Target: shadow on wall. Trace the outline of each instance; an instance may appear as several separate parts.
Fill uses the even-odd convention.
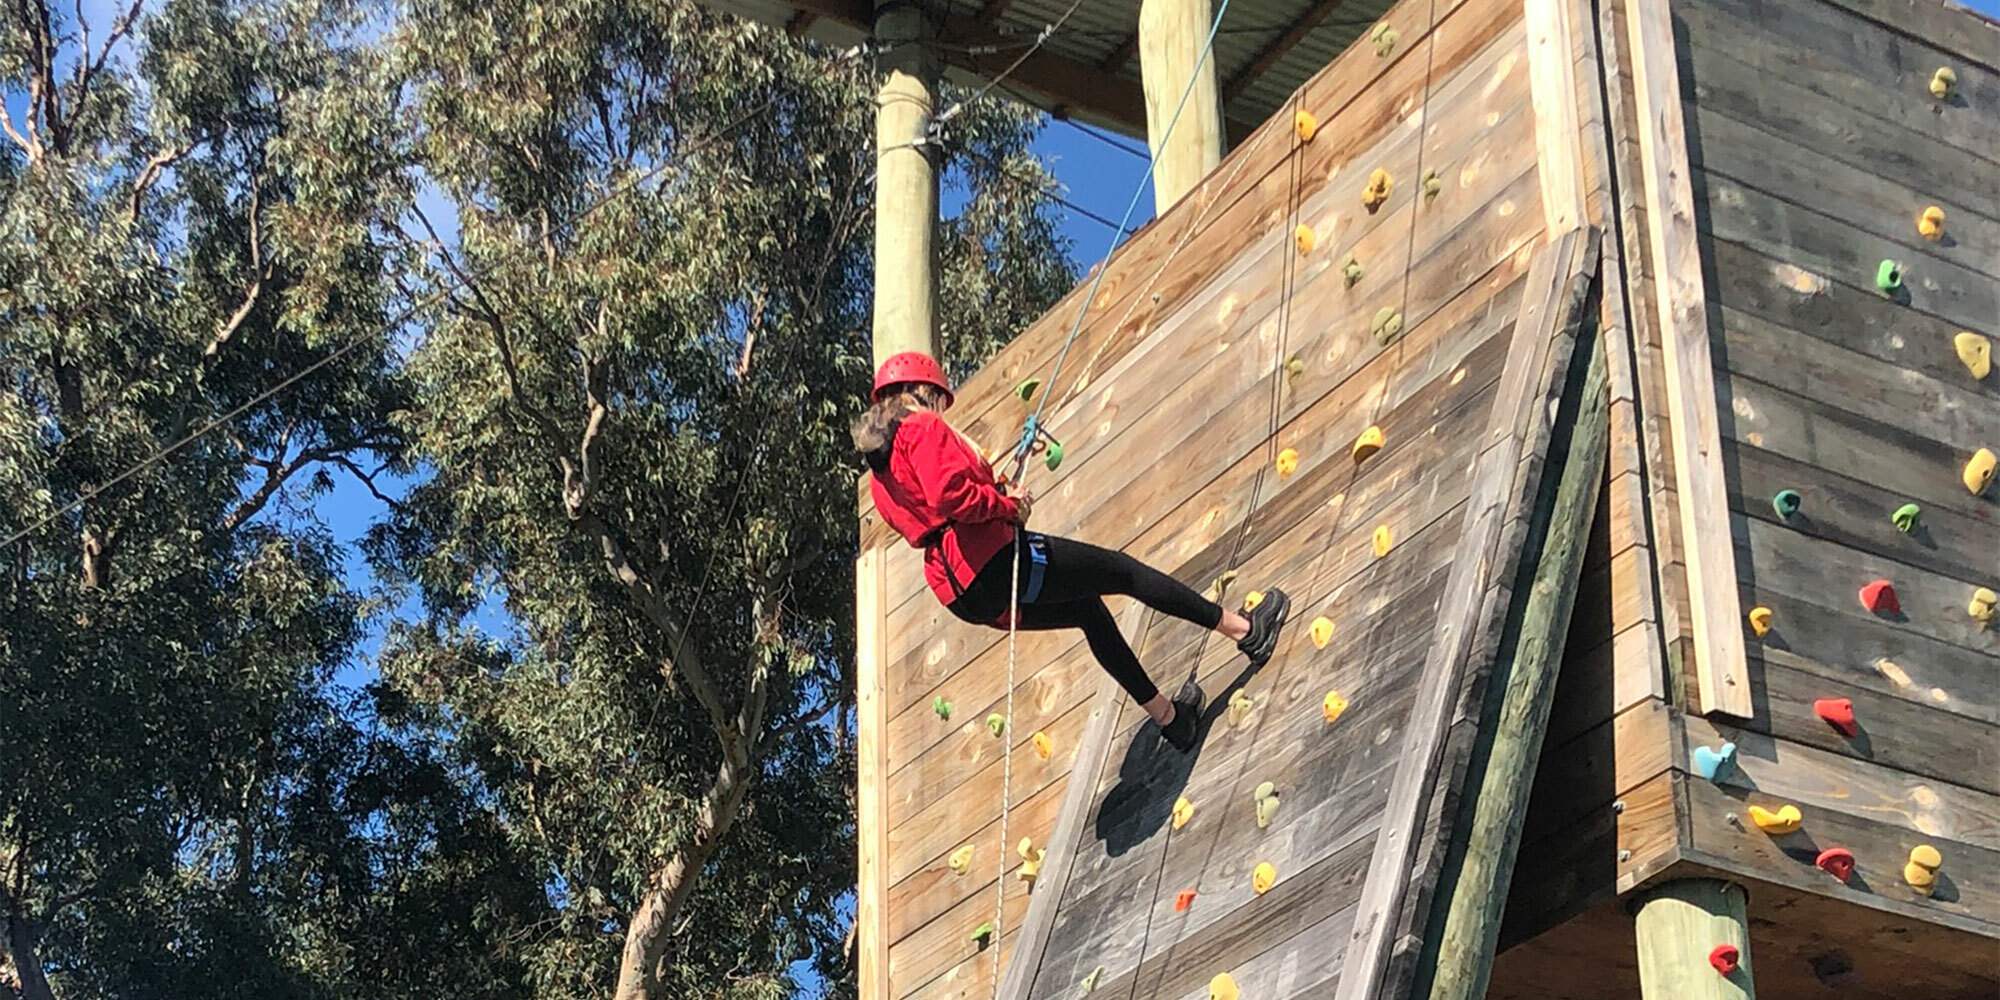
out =
[[[1106,795],[1096,815],[1094,832],[1109,857],[1119,857],[1169,828],[1175,802],[1184,793],[1197,766],[1212,727],[1227,709],[1229,698],[1254,678],[1260,668],[1248,665],[1227,686],[1205,702],[1195,749],[1183,755],[1161,739],[1158,729],[1149,722],[1142,722],[1130,739],[1119,769],[1119,780]]]

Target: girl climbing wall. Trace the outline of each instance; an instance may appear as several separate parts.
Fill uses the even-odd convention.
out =
[[[1185,753],[1197,744],[1203,693],[1191,678],[1172,701],[1158,690],[1124,639],[1102,598],[1109,593],[1130,596],[1157,610],[1227,636],[1258,666],[1271,657],[1290,602],[1276,587],[1248,614],[1227,611],[1166,574],[1120,552],[1024,529],[1034,504],[1032,494],[1008,497],[980,452],[941,416],[954,400],[940,365],[925,354],[910,352],[887,358],[875,376],[872,406],[853,424],[853,440],[872,470],[871,491],[877,512],[913,546],[924,550],[925,579],[943,605],[965,622],[994,627],[1030,630],[1081,629],[1096,660],[1148,714],[1170,744]],[[1014,560],[1019,560],[1019,616],[1010,608]]]

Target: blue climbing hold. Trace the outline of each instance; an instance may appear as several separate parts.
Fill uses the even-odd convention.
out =
[[[1695,747],[1691,755],[1692,766],[1696,774],[1705,779],[1714,781],[1720,773],[1732,764],[1736,751],[1736,745],[1732,742],[1724,742],[1719,749],[1702,746]]]
[[[1802,505],[1802,495],[1797,491],[1789,488],[1778,491],[1773,497],[1772,503],[1777,514],[1784,519],[1788,519],[1798,512]]]

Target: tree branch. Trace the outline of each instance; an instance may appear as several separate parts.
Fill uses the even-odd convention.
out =
[[[219,324],[215,335],[203,352],[203,366],[211,365],[253,311],[265,282],[272,274],[272,265],[264,259],[262,243],[260,214],[260,183],[254,173],[249,181],[247,214],[248,246],[254,276],[246,289],[242,301],[227,320]]]
[[[166,169],[191,153],[198,142],[189,143],[164,149],[152,156],[136,178],[128,200],[127,215],[128,224],[136,223],[145,195]]]

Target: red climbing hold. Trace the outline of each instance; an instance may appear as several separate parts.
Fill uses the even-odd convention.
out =
[[[1816,866],[1832,875],[1844,883],[1848,881],[1855,867],[1855,858],[1849,850],[1839,847],[1831,847],[1820,852],[1815,861]]]
[[[1197,895],[1197,891],[1193,889],[1183,889],[1177,894],[1174,907],[1176,912],[1186,912]]]
[[[1870,582],[1861,588],[1859,596],[1861,602],[1871,613],[1896,615],[1901,613],[1899,602],[1893,586],[1887,579],[1878,579]]]
[[[1709,954],[1709,962],[1720,975],[1727,976],[1733,974],[1739,966],[1740,956],[1739,949],[1733,945],[1725,943],[1716,946]]]
[[[1813,704],[1813,708],[1818,717],[1845,736],[1851,738],[1859,736],[1859,727],[1851,700],[1846,698],[1825,698],[1816,700]]]

